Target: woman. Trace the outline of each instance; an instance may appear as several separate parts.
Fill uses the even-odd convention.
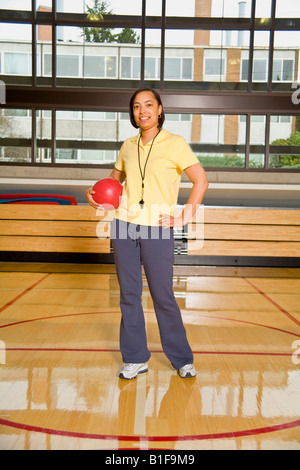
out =
[[[174,367],[182,378],[196,376],[192,351],[188,342],[180,311],[173,292],[173,273],[174,251],[173,228],[184,226],[191,218],[196,211],[204,196],[208,183],[205,172],[188,145],[183,138],[163,130],[164,114],[162,103],[158,92],[148,88],[143,88],[136,91],[130,101],[130,119],[133,126],[140,129],[139,135],[124,142],[110,177],[122,183],[126,180],[121,203],[112,226],[112,241],[118,278],[120,287],[120,304],[122,315],[120,330],[120,347],[124,363],[119,375],[123,379],[135,379],[139,373],[147,372],[150,355],[147,344],[144,315],[141,303],[142,287],[141,263],[143,264],[153,302],[164,352]],[[187,204],[179,216],[173,215],[177,201],[182,170],[184,171],[193,184]],[[93,191],[90,187],[85,194],[90,206],[100,207],[93,199]]]

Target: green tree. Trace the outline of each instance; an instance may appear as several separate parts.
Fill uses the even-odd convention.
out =
[[[83,28],[83,32],[82,35],[86,42],[105,43],[110,43],[114,42],[121,43],[139,43],[140,37],[130,28],[124,28],[121,32],[117,34],[113,34],[114,28],[106,27],[101,27],[89,26]],[[113,11],[109,9],[110,5],[108,1],[104,0],[94,0],[94,5],[91,7],[87,7],[87,18],[91,21],[102,21],[105,15],[112,15]]]
[[[108,42],[113,42],[114,38],[112,32],[112,28],[104,27],[99,28],[99,27],[92,26],[90,27],[83,27],[83,34],[85,41],[90,42],[101,42],[99,43]],[[94,4],[93,7],[87,7],[87,14],[88,12],[87,18],[91,21],[99,21],[103,20],[103,15],[112,15],[112,11],[108,10],[109,4],[107,1],[94,0]]]
[[[272,155],[271,166],[276,167],[289,167],[300,168],[300,155],[295,155],[290,154],[288,155]],[[296,130],[289,138],[285,139],[280,138],[273,141],[270,145],[279,146],[300,146],[300,131]]]
[[[115,36],[116,42],[121,43],[132,43],[134,44],[139,43],[140,39],[136,32],[135,32],[130,28],[124,28],[119,34]]]

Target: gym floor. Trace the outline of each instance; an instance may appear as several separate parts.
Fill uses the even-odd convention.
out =
[[[149,348],[152,354],[148,372],[131,381],[119,379],[118,374],[122,361],[119,349],[119,290],[114,265],[23,263],[3,263],[0,268],[0,449],[166,449],[183,450],[218,449],[300,449],[300,271],[295,269],[174,267],[174,289],[194,354],[197,378],[181,379],[172,367],[162,351],[152,302],[145,277],[142,300],[146,321]]]

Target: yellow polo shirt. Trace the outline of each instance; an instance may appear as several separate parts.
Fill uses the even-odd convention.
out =
[[[177,202],[182,171],[195,164],[200,163],[183,137],[172,134],[165,130],[161,130],[155,139],[152,148],[146,167],[144,183],[144,206],[142,209],[139,204],[142,194],[142,179],[139,166],[138,155],[138,145],[139,135],[125,140],[120,150],[115,166],[117,170],[122,171],[126,173],[126,179],[121,202],[116,214],[118,219],[139,225],[158,226],[159,214],[166,214],[173,215]],[[147,157],[151,147],[152,141],[143,146],[141,138],[140,143],[140,159],[142,172],[144,172],[144,168]]]

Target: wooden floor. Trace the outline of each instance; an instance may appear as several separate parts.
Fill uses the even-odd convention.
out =
[[[174,291],[181,310],[194,354],[197,378],[181,379],[162,352],[153,307],[145,278],[142,302],[146,317],[149,348],[152,354],[148,373],[142,374],[134,381],[119,380],[118,373],[121,363],[118,340],[120,318],[118,285],[114,266],[60,264],[0,263],[0,449],[228,449],[300,449],[300,271],[291,269],[255,269],[176,267],[174,274]]]

